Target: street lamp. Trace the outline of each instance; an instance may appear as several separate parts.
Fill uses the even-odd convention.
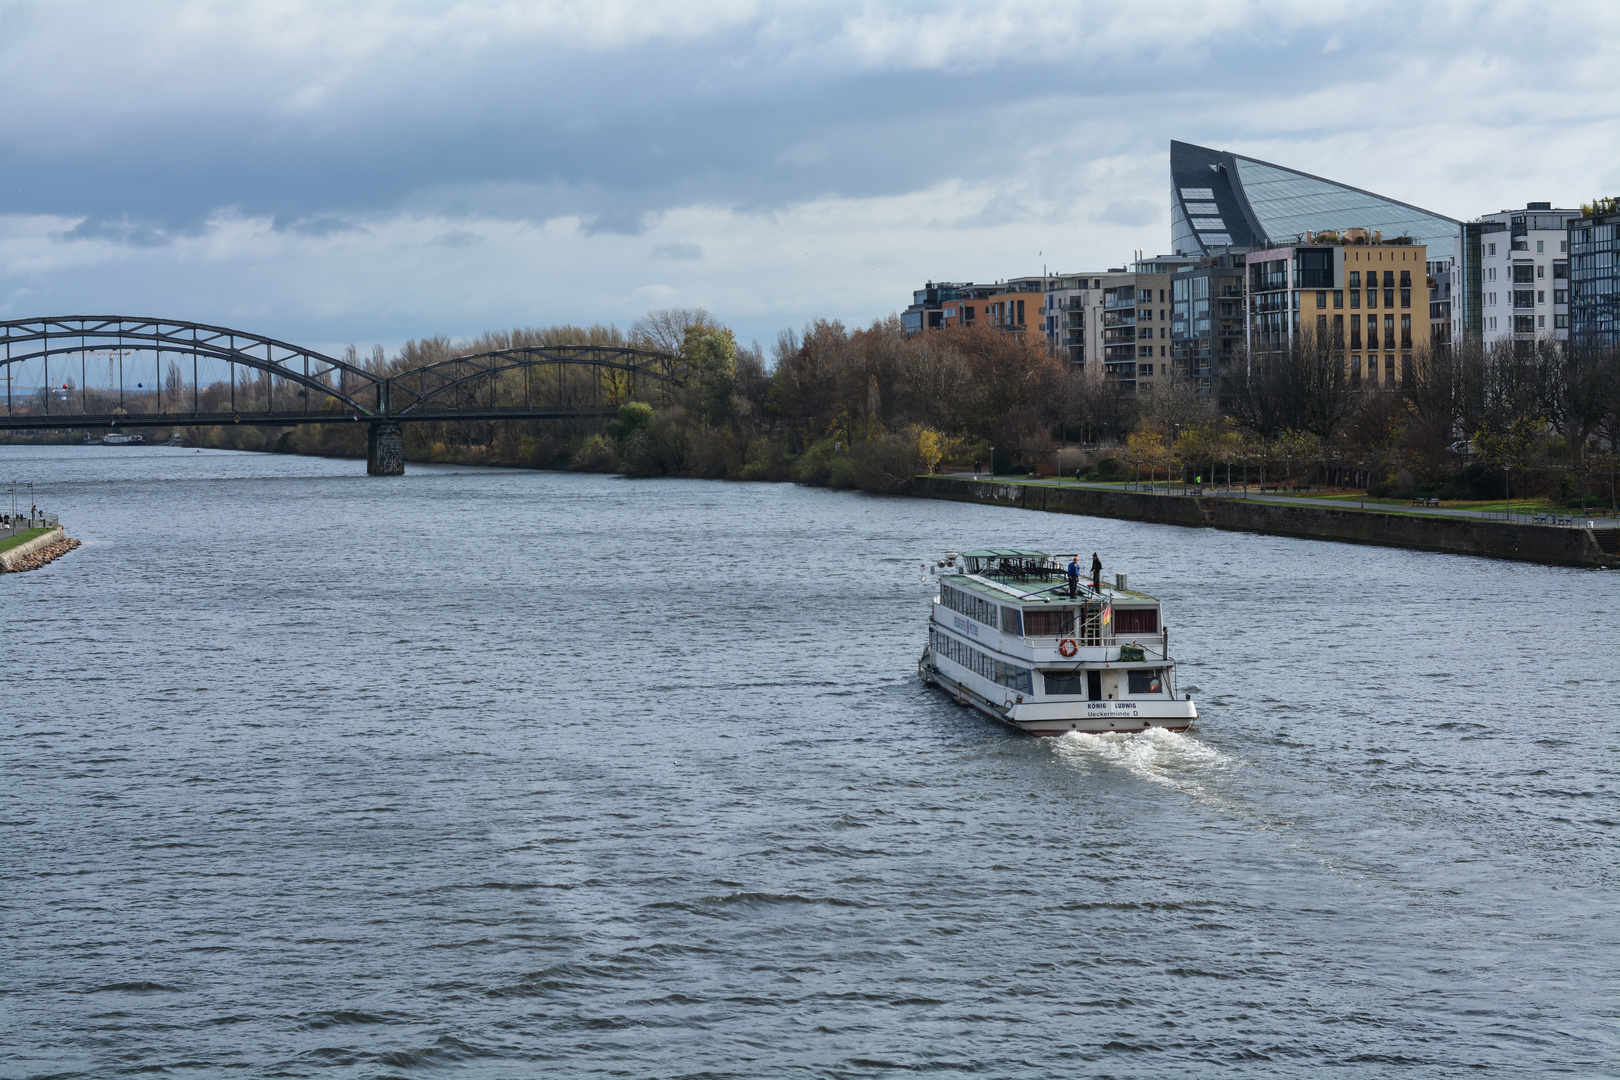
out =
[[[1510,466],[1505,464],[1504,471],[1505,512],[1509,520],[1511,520],[1511,500],[1510,477]]]

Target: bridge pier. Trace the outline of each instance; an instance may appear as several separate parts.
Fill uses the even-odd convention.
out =
[[[368,424],[367,447],[367,471],[370,476],[398,476],[404,474],[405,465],[402,430],[399,423],[376,422]]]

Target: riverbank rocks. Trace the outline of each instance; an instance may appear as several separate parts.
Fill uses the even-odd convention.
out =
[[[21,572],[38,569],[82,545],[80,540],[66,537],[60,528],[16,548],[0,553],[0,573],[11,572]]]

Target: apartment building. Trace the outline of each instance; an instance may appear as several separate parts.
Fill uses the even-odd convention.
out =
[[[1231,363],[1239,355],[1245,336],[1244,298],[1245,294],[1245,255],[1224,254],[1203,258],[1193,264],[1180,267],[1172,279],[1170,342],[1171,371],[1180,377],[1191,379],[1202,395],[1218,395],[1220,378],[1229,373]]]
[[[1012,332],[1023,333],[1032,325],[1039,328],[1044,301],[1041,279],[1008,283],[980,284],[964,282],[928,282],[924,288],[914,292],[914,301],[901,315],[902,327],[907,334],[959,325],[984,324]]]
[[[1045,305],[1043,311],[1043,327],[1049,348],[1073,366],[1084,368],[1089,358],[1094,360],[1098,354],[1094,351],[1087,353],[1086,328],[1099,318],[1102,281],[1102,271],[1083,274],[1058,274],[1046,279]],[[1095,310],[1088,315],[1088,307]]]
[[[1461,225],[1456,242],[1454,279],[1458,287],[1452,311],[1452,338],[1470,337],[1488,344],[1506,341],[1531,341],[1543,336],[1567,341],[1569,334],[1569,226],[1582,215],[1579,210],[1555,210],[1549,202],[1528,203],[1525,209],[1486,215]]]
[[[1582,347],[1620,345],[1620,212],[1616,211],[1613,200],[1602,200],[1592,213],[1584,214],[1570,221],[1568,232],[1570,303],[1570,340]]]
[[[996,328],[1022,334],[1033,327],[1038,331],[1042,330],[1045,295],[1045,283],[1042,277],[1009,279],[999,286],[999,291],[985,298],[985,318]]]
[[[1449,257],[1441,259],[1431,259],[1427,265],[1430,313],[1429,318],[1429,340],[1432,350],[1448,346],[1452,339],[1452,282],[1454,259]]]
[[[1086,336],[1091,353],[1102,360],[1105,378],[1122,394],[1149,393],[1158,379],[1170,377],[1170,296],[1173,273],[1190,260],[1183,258],[1138,261],[1134,270],[1114,269],[1100,277],[1101,289],[1086,300],[1090,314]]]
[[[962,325],[974,325],[989,318],[989,301],[1002,292],[1002,286],[991,284],[959,285],[953,292],[952,299],[942,301],[942,326],[947,327]]]
[[[1426,248],[1403,237],[1390,241],[1354,228],[1342,235],[1330,232],[1307,234],[1307,242],[1252,252],[1246,258],[1247,345],[1252,350],[1284,347],[1304,333],[1342,343],[1352,385],[1396,387],[1399,373],[1409,372],[1414,341],[1414,316],[1426,334],[1426,297],[1428,288]]]
[[[924,288],[914,291],[914,301],[901,314],[902,327],[907,334],[918,333],[925,329],[939,329],[945,325],[945,306],[973,288],[972,282],[931,282],[926,283]]]

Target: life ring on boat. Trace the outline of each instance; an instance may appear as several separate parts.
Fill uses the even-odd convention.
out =
[[[1059,644],[1058,649],[1061,655],[1066,658],[1071,658],[1076,655],[1078,648],[1077,642],[1071,638],[1065,638]]]

